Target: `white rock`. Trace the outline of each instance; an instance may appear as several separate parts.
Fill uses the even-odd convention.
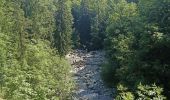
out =
[[[73,96],[73,100],[113,100],[111,96],[112,92],[113,92],[112,89],[109,89],[105,87],[101,79],[100,73],[101,71],[101,69],[99,65],[103,63],[105,61],[104,54],[105,56],[104,52],[100,51],[87,52],[82,50],[76,50],[71,53],[65,56],[72,65],[72,69],[70,72],[74,73],[75,75],[74,79],[77,85],[78,90],[75,91],[76,95]]]

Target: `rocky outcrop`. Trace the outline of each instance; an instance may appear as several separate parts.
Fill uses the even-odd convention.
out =
[[[80,50],[75,50],[75,51],[67,55],[66,57],[70,62],[72,66],[72,68],[71,72],[74,73],[74,77],[76,84],[76,89],[74,93],[73,98],[75,100],[113,100],[112,95],[112,94],[114,91],[114,89],[107,88],[105,87],[100,75],[101,70],[101,66],[100,66],[105,60],[105,53],[102,51],[96,51],[88,52]]]

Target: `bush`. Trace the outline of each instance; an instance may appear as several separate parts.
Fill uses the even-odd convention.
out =
[[[116,97],[116,100],[135,100],[135,98],[132,92],[129,92],[127,88],[120,84],[117,86],[118,93]]]
[[[165,100],[166,98],[162,95],[163,89],[159,87],[154,84],[150,86],[149,85],[145,85],[139,84],[137,88],[137,92],[136,90],[137,96],[137,100]]]
[[[115,71],[114,68],[111,64],[107,63],[104,63],[102,66],[102,70],[101,74],[102,78],[106,84],[106,85],[110,86],[114,86],[113,83],[113,82],[117,79],[113,78],[115,74],[114,75]]]
[[[166,98],[162,95],[163,89],[155,85],[156,84],[150,85],[142,85],[141,83],[137,85],[138,86],[133,89],[129,89],[124,86],[120,84],[119,84],[117,88],[118,92],[117,97],[116,95],[116,100],[166,100]]]

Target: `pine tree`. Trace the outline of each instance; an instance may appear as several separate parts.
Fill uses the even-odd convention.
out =
[[[28,38],[32,40],[37,41],[37,39],[45,39],[51,41],[52,41],[52,34],[54,30],[54,18],[53,14],[56,9],[56,8],[53,3],[53,0],[46,0],[42,2],[38,0],[23,0],[22,8],[24,12],[24,16],[26,17],[27,21],[26,26],[27,24],[27,27],[25,31],[27,31],[28,35]],[[49,6],[50,4],[50,8]]]
[[[106,26],[106,22],[107,22],[106,20],[108,16],[107,15],[107,9],[106,9],[108,5],[107,4],[108,1],[106,0],[94,0],[93,10],[95,10],[92,12],[95,12],[95,17],[92,18],[91,29],[91,33],[92,37],[91,42],[92,40],[92,49],[101,49],[103,48],[103,44],[105,36],[105,32],[107,24]]]
[[[56,3],[57,8],[56,17],[56,30],[54,36],[54,42],[55,46],[57,49],[60,55],[62,56],[67,54],[71,48],[71,42],[72,26],[72,19],[73,19],[72,17],[70,5],[71,2],[68,0],[58,0],[57,5]]]
[[[78,31],[80,34],[80,42],[83,48],[86,49],[84,48],[88,49],[90,48],[91,34],[90,36],[91,29],[90,25],[91,27],[91,19],[90,15],[91,17],[90,10],[90,0],[83,0],[81,1],[80,14],[78,26]]]

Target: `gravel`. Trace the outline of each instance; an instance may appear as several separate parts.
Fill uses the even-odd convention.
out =
[[[102,51],[95,51],[87,52],[83,50],[75,50],[67,55],[66,58],[68,59],[72,66],[72,70],[69,72],[72,72],[74,75],[74,79],[76,83],[76,88],[74,92],[73,99],[74,100],[113,100],[113,96],[112,96],[114,92],[114,89],[110,88],[107,88],[104,84],[102,80],[100,75],[101,69],[101,64],[104,63],[105,59],[105,53]]]

